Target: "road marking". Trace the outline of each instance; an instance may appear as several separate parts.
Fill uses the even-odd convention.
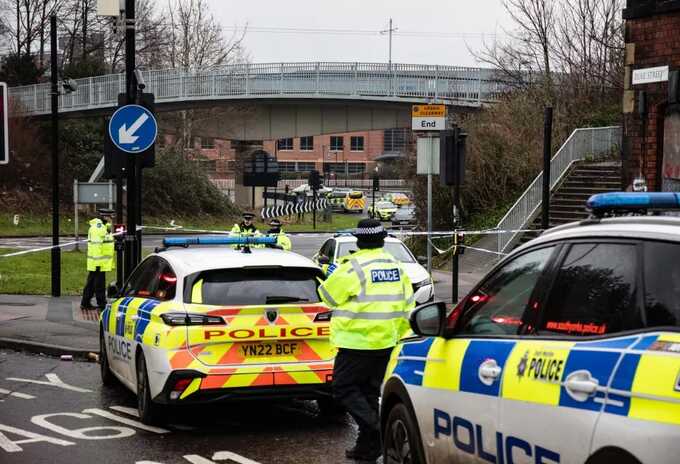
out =
[[[166,429],[150,426],[134,420],[125,418],[114,414],[107,411],[96,408],[90,408],[82,411],[83,413],[88,414],[92,414],[96,415],[127,425],[158,434],[163,434],[171,432]]]
[[[113,405],[115,406],[110,406],[109,409],[111,409],[138,418],[139,416],[137,409],[128,407]]]
[[[250,459],[232,452],[228,451],[219,451],[214,454],[212,458],[213,460],[220,461],[230,460],[240,464],[261,464],[258,462]]]
[[[0,394],[4,394],[23,399],[35,399],[36,397],[31,395],[12,391],[0,388]]]
[[[42,441],[62,446],[67,446],[74,445],[76,443],[31,432],[21,429],[2,424],[0,424],[0,448],[4,449],[7,452],[21,452],[24,450],[18,445],[29,443],[42,442]],[[26,437],[26,439],[14,441],[10,440],[2,431],[9,433]]]
[[[53,373],[44,374],[48,381],[42,381],[30,379],[19,378],[15,378],[11,377],[5,379],[11,381],[24,382],[57,387],[72,391],[83,393],[89,393],[93,391],[91,390],[82,388],[70,385],[65,383],[59,378],[57,374]]]
[[[59,416],[72,417],[78,419],[92,419],[90,415],[75,413],[54,413],[35,416],[31,417],[31,422],[42,427],[57,433],[71,438],[87,440],[101,440],[125,438],[135,435],[136,431],[128,427],[110,426],[98,426],[75,429],[68,429],[52,423],[46,419]],[[115,434],[105,435],[87,435],[87,432],[98,432],[105,430],[111,431]]]

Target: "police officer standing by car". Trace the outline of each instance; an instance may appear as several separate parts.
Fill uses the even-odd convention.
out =
[[[289,237],[283,232],[282,228],[282,224],[280,220],[275,218],[270,221],[269,225],[272,228],[267,231],[267,235],[275,235],[277,239],[276,246],[284,250],[290,251],[292,247],[291,241]]]
[[[231,234],[243,237],[244,236],[250,236],[257,235],[258,231],[256,227],[252,222],[255,215],[254,213],[249,211],[245,211],[242,215],[242,221],[234,225],[231,230]]]
[[[353,233],[357,238],[358,251],[342,262],[320,286],[318,291],[321,298],[332,310],[331,329],[331,343],[338,348],[333,375],[333,395],[340,404],[344,406],[360,427],[355,447],[346,450],[346,457],[354,460],[373,462],[382,454],[379,419],[379,400],[380,388],[393,347],[409,328],[408,316],[414,305],[414,296],[411,283],[400,263],[383,250],[386,232],[379,220],[365,219],[360,221]]]
[[[106,303],[105,284],[105,273],[114,269],[114,240],[111,230],[111,225],[110,221],[115,211],[110,209],[98,209],[99,217],[93,219],[89,222],[87,256],[87,263],[88,277],[83,291],[81,303],[81,309],[94,309],[91,303],[92,295],[96,296],[97,306],[100,310],[105,309]]]

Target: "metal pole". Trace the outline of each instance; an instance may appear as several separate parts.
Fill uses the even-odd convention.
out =
[[[78,181],[74,179],[74,188],[73,192],[74,198],[74,213],[75,233],[74,237],[75,245],[75,250],[79,252],[79,244],[77,243],[79,239],[78,208]]]
[[[427,240],[427,268],[428,274],[431,274],[432,264],[432,246],[431,242],[432,226],[432,176],[430,168],[427,177],[427,227],[428,231]]]
[[[317,190],[313,188],[313,229],[316,230],[316,206],[317,194]]]
[[[389,69],[391,72],[392,68],[392,42],[393,22],[392,18],[390,18],[389,23]]]
[[[550,200],[550,169],[551,147],[551,139],[553,112],[552,107],[546,107],[544,111],[544,140],[543,167],[542,212],[542,229],[549,229]]]
[[[58,127],[58,74],[57,51],[57,20],[56,15],[50,15],[50,22],[51,71],[51,128],[52,162],[52,244],[53,246],[51,254],[51,294],[55,297],[59,297],[61,292],[61,266],[59,242],[59,150]]]
[[[452,304],[456,304],[458,300],[459,292],[458,293],[459,281],[459,250],[456,245],[452,258]],[[453,206],[454,228],[454,244],[458,245],[458,236],[457,231],[460,227],[459,220],[459,210],[460,189],[459,178],[453,188]],[[453,143],[457,143],[456,139]]]
[[[119,173],[116,179],[116,224],[123,224],[123,176]],[[121,288],[124,280],[124,251],[122,248],[116,247],[116,282],[118,287]]]
[[[136,204],[137,198],[135,155],[129,154],[127,158],[127,229],[125,239],[125,275],[130,275],[137,263],[136,258],[136,231],[137,211]],[[125,71],[126,101],[129,105],[135,102],[134,68],[135,70],[135,0],[125,0],[125,39],[126,67]]]
[[[136,207],[137,219],[136,224],[141,227],[142,223],[142,193],[143,177],[142,160],[141,155],[135,155],[135,167],[136,171],[135,175],[136,181]],[[135,257],[135,264],[139,263],[142,258],[142,237],[143,231],[141,228],[134,233],[136,238]]]

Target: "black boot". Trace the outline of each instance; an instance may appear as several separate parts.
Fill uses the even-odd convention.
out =
[[[346,458],[351,459],[356,459],[358,455],[362,455],[367,449],[367,444],[366,435],[360,431],[359,432],[358,436],[354,446],[345,450],[345,454]]]
[[[368,436],[362,441],[357,440],[357,445],[353,451],[352,456],[350,458],[363,463],[374,463],[382,454],[382,445],[379,431],[368,433]]]

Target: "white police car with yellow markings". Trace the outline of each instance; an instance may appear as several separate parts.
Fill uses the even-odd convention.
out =
[[[191,238],[165,238],[163,249],[147,257],[134,271],[112,303],[103,311],[100,318],[101,372],[103,384],[111,384],[115,377],[137,394],[139,415],[144,423],[158,421],[161,404],[187,404],[243,398],[286,397],[317,399],[322,412],[335,412],[330,393],[335,348],[330,345],[329,309],[318,299],[317,289],[322,272],[314,262],[297,254],[277,249],[250,247],[276,244],[276,237],[195,237]],[[202,247],[193,245],[221,245],[225,246]]]
[[[420,306],[411,314],[411,325],[417,336],[403,341],[394,351],[384,383],[381,407],[385,463],[476,463],[519,464],[586,463],[591,464],[680,463],[680,218],[667,216],[602,217],[607,215],[663,209],[680,209],[680,194],[636,194],[615,193],[595,195],[587,202],[594,214],[593,219],[552,229],[506,256],[451,312],[441,303]]]

